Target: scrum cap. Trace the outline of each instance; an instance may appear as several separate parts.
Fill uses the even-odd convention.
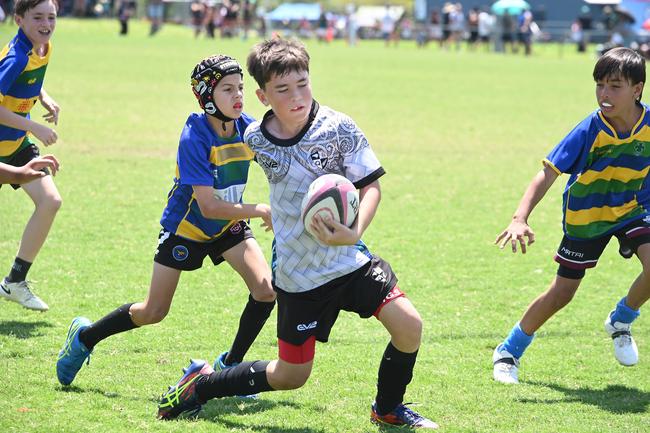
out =
[[[243,77],[243,72],[241,67],[237,61],[229,56],[221,55],[206,58],[196,65],[191,75],[191,83],[192,89],[201,107],[206,113],[226,122],[234,120],[234,119],[224,115],[213,100],[213,92],[219,81],[225,76],[238,73]]]

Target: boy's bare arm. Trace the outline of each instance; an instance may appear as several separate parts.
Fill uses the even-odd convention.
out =
[[[49,95],[42,87],[39,97],[39,99],[42,105],[47,111],[48,113],[42,116],[46,122],[51,123],[57,125],[59,116],[60,108],[58,104]]]
[[[59,161],[52,155],[44,155],[44,156],[36,158],[30,161],[22,167],[16,167],[6,164],[0,163],[0,183],[5,183],[20,184],[29,182],[32,180],[45,176],[47,174],[41,170],[45,168],[49,168],[53,176],[55,175],[59,168]]]
[[[548,190],[557,178],[558,174],[550,166],[546,165],[533,179],[526,190],[510,223],[506,229],[497,236],[495,242],[500,248],[504,248],[507,243],[510,241],[513,253],[517,253],[517,243],[519,243],[522,253],[525,254],[527,245],[531,245],[535,240],[535,236],[527,221],[534,208],[544,196]],[[525,238],[529,241],[526,243]]]
[[[233,203],[219,199],[214,196],[214,189],[209,186],[200,186],[194,185],[193,190],[202,215],[207,218],[229,220],[235,220],[253,218],[261,218],[263,221],[262,226],[267,231],[272,230],[271,214],[271,210],[269,206],[265,204],[251,204]]]
[[[43,125],[41,125],[31,120],[16,114],[4,107],[0,106],[0,123],[9,127],[25,131],[31,132],[46,146],[53,144],[57,141],[58,137],[55,131]]]

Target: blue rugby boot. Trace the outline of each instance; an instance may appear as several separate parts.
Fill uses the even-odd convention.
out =
[[[371,407],[371,421],[374,423],[379,425],[386,424],[394,426],[403,426],[415,429],[415,428],[430,429],[437,429],[440,427],[436,423],[422,416],[408,407],[404,404],[400,404],[391,412],[381,416],[377,411],[376,403],[373,403]]]
[[[196,385],[199,378],[208,376],[214,372],[213,368],[205,361],[201,360],[190,360],[190,365],[183,369],[184,374],[174,386],[170,386],[167,392],[162,395],[158,407],[158,419],[167,420],[171,420],[180,417],[194,417],[200,412],[201,408],[205,401],[201,400],[196,392]]]
[[[70,385],[85,361],[89,364],[91,353],[79,339],[79,335],[80,331],[86,328],[91,324],[90,320],[84,317],[77,317],[71,322],[65,342],[58,356],[56,367],[57,377],[59,381],[62,385]]]
[[[215,360],[213,364],[214,371],[223,371],[238,365],[238,363],[225,364],[225,360],[228,354],[228,351],[221,353]],[[240,395],[235,397],[250,399],[257,399],[259,395],[257,394],[251,394],[249,395]]]

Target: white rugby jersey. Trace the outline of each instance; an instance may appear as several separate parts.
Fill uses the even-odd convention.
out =
[[[308,123],[296,137],[286,140],[273,137],[264,126],[272,115],[272,111],[267,112],[263,120],[252,123],[245,132],[244,140],[256,155],[256,160],[263,169],[270,184],[270,205],[272,209],[272,221],[275,235],[272,266],[274,285],[287,292],[304,292],[318,287],[336,278],[350,273],[361,267],[370,260],[370,254],[363,242],[350,246],[325,246],[319,243],[306,232],[300,217],[302,200],[311,182],[321,175],[333,173],[345,176],[360,189],[373,182],[385,173],[363,133],[350,117],[324,106],[320,106],[314,101]]]

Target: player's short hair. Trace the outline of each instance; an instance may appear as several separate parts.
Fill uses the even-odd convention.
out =
[[[643,57],[635,51],[631,49],[623,47],[619,47],[608,50],[597,61],[593,71],[593,79],[597,81],[615,77],[626,80],[633,85],[637,84],[641,82],[645,83],[646,78],[645,61]]]
[[[24,18],[25,13],[30,10],[36,7],[40,4],[49,1],[47,0],[16,0],[14,8],[14,14]],[[58,0],[51,0],[55,7],[58,13],[59,8]]]
[[[255,80],[261,89],[265,89],[265,84],[270,81],[274,75],[282,76],[292,72],[300,72],[304,71],[309,72],[309,64],[310,58],[304,45],[299,40],[291,39],[274,38],[256,44],[252,49],[247,59],[247,69],[249,73]]]

